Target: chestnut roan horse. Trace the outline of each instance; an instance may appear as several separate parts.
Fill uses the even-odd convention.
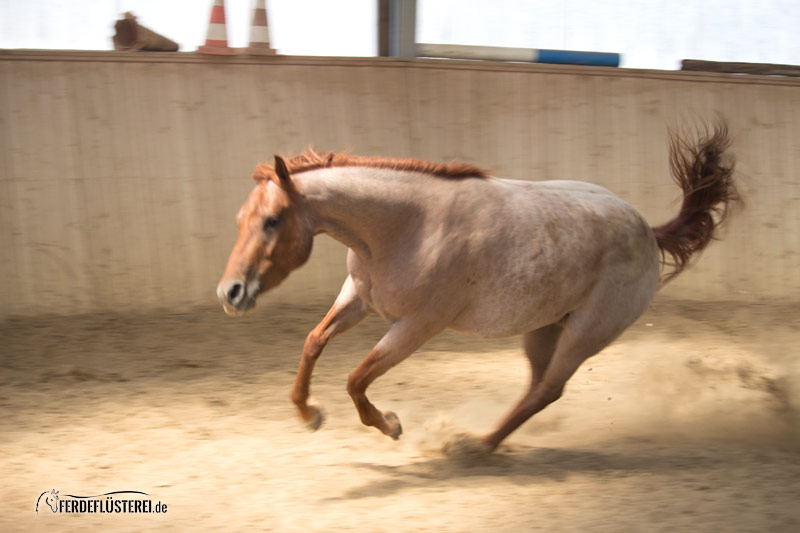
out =
[[[310,398],[310,377],[321,351],[333,337],[350,329],[372,312],[389,322],[389,330],[348,378],[347,387],[363,423],[396,440],[403,430],[396,414],[377,409],[364,394],[371,383],[446,328],[483,337],[524,335],[524,349],[533,370],[529,389],[495,431],[475,442],[489,452],[527,419],[560,397],[568,379],[584,361],[608,345],[641,315],[662,283],[685,269],[692,255],[708,245],[737,195],[732,179],[733,166],[724,153],[729,144],[726,125],[720,121],[691,143],[673,133],[670,142],[670,164],[673,177],[684,193],[679,215],[662,226],[651,227],[633,207],[600,186],[574,181],[518,181],[493,178],[481,169],[465,164],[439,164],[410,159],[359,157],[309,151],[287,161],[276,155],[274,167],[263,163],[255,171],[256,186],[236,217],[240,232],[217,290],[226,313],[237,316],[254,306],[257,295],[276,286],[309,258],[315,234],[325,233],[346,245],[349,275],[329,312],[307,336],[291,396],[303,420],[314,430],[322,424],[321,406]]]

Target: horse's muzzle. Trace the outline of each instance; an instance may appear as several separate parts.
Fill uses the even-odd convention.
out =
[[[217,290],[217,295],[223,306],[224,311],[231,316],[240,316],[255,305],[255,298],[259,291],[259,283],[246,284],[240,280],[229,280],[219,283]]]

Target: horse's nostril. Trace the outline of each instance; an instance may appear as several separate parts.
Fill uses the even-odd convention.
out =
[[[244,291],[244,287],[243,283],[236,281],[231,284],[228,289],[227,296],[229,302],[234,304],[238,302],[242,298]]]

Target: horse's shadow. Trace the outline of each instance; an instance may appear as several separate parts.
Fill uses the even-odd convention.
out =
[[[609,477],[622,477],[639,474],[673,473],[717,468],[728,461],[723,456],[695,453],[682,449],[643,446],[614,452],[590,450],[520,447],[514,450],[481,457],[451,457],[440,455],[401,465],[385,465],[362,462],[350,463],[352,467],[384,474],[380,479],[376,479],[346,491],[340,495],[325,499],[330,501],[389,496],[402,490],[428,487],[432,484],[460,479],[502,477],[514,484],[532,484],[543,480],[564,482],[573,474],[582,474]]]

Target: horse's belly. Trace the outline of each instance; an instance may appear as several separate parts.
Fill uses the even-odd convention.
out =
[[[472,319],[468,316],[451,325],[449,329],[465,334],[485,338],[500,338],[518,335],[537,329],[543,326],[535,326],[527,327],[525,322],[515,322],[507,321],[494,323],[489,321],[481,320],[480,318]]]
[[[450,324],[449,329],[476,336],[489,338],[500,337],[506,337],[525,333],[553,323],[561,319],[569,311],[567,298],[557,302],[549,303],[538,298],[522,299],[518,298],[508,298],[507,295],[494,294],[477,298]]]

